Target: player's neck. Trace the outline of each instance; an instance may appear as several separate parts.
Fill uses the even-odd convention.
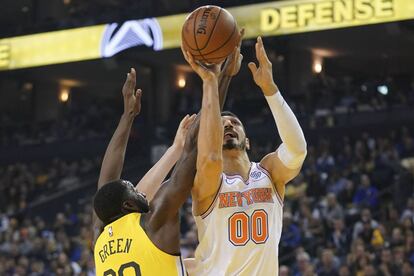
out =
[[[223,170],[225,174],[232,175],[236,175],[234,174],[241,175],[246,181],[248,178],[249,171],[250,169],[251,163],[247,154],[246,151],[234,150],[224,150],[223,153]]]

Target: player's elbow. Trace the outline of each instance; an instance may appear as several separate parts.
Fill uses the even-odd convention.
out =
[[[295,146],[287,145],[286,144],[286,149],[292,157],[293,158],[298,160],[302,160],[302,161],[306,158],[307,154],[307,144],[305,139],[303,137],[303,139],[299,144],[298,142]]]
[[[298,154],[298,155],[302,163],[303,163],[306,158],[307,154],[307,150],[306,149],[302,151]]]
[[[302,150],[298,150],[293,153],[292,154],[290,162],[288,162],[290,168],[295,169],[300,168],[302,165],[307,155],[307,152],[306,147]]]
[[[294,152],[298,155],[302,155],[302,156],[306,157],[307,151],[307,143],[304,136],[302,136],[302,137],[294,148]]]
[[[304,147],[298,150],[295,154],[296,155],[298,159],[302,160],[302,162],[304,161],[307,155],[307,152],[306,141]]]
[[[297,169],[301,167],[306,157],[307,153],[306,145],[302,148],[296,148],[294,149],[288,148],[284,143],[279,147],[278,152],[278,156],[279,158],[286,167],[290,169]]]

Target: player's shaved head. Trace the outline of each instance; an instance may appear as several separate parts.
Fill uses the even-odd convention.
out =
[[[238,116],[232,112],[230,111],[222,111],[221,114],[221,116],[230,116],[238,118],[240,120]]]
[[[98,190],[94,197],[94,209],[98,217],[105,225],[110,223],[124,215],[135,211],[142,213],[148,212],[149,208],[148,203],[144,196],[140,193],[136,192],[131,182],[123,180],[116,180],[106,184]],[[125,208],[127,203],[132,208]]]
[[[225,116],[236,118],[240,123],[244,131],[245,131],[244,125],[243,124],[240,118],[234,113],[230,111],[222,111],[221,113],[221,117],[227,117]]]

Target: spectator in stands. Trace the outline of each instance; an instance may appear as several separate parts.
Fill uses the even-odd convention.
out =
[[[351,275],[348,266],[344,265],[342,265],[339,269],[338,275],[341,276],[349,276]]]
[[[335,160],[333,156],[331,155],[327,149],[325,149],[316,161],[316,164],[318,171],[323,172],[330,172],[333,168],[335,164]]]
[[[380,256],[380,260],[378,264],[378,267],[381,275],[398,275],[402,274],[398,267],[394,264],[393,259],[393,257],[390,249],[386,248],[385,248],[381,250]]]
[[[402,231],[400,227],[396,227],[392,229],[392,233],[390,241],[390,244],[391,248],[400,247],[404,245],[404,237],[402,233]]]
[[[321,214],[318,208],[314,208],[314,210],[311,210],[309,199],[304,198],[300,204],[299,212],[295,213],[295,219],[299,224],[303,234],[302,240],[305,244],[310,245],[317,243],[319,243],[324,240],[324,231],[323,224],[321,221]]]
[[[348,208],[352,206],[352,204],[355,192],[355,186],[353,181],[349,179],[346,181],[345,188],[339,193],[338,200],[341,205]]]
[[[343,219],[335,219],[333,222],[333,230],[329,237],[334,249],[335,249],[335,253],[340,257],[342,257],[346,256],[346,255],[349,250],[349,248],[351,241],[350,235],[345,226]]]
[[[321,255],[321,259],[318,266],[317,272],[318,276],[337,276],[338,274],[339,261],[335,255],[333,253],[331,249],[324,249]]]
[[[369,229],[375,229],[379,226],[378,222],[371,217],[371,213],[370,209],[366,208],[362,210],[361,215],[361,219],[355,224],[353,232],[353,240],[356,240],[359,236],[364,230],[364,228]]]
[[[400,220],[402,221],[407,218],[411,220],[414,224],[414,198],[409,198],[407,202],[406,208],[403,211]]]
[[[326,198],[327,203],[326,204],[326,208],[324,208],[322,213],[323,215],[327,220],[330,225],[332,225],[333,221],[336,220],[340,220],[344,218],[344,214],[342,206],[337,202],[337,199],[334,193],[329,193]]]
[[[301,276],[305,275],[311,265],[310,261],[310,257],[308,253],[304,252],[299,252],[296,257],[296,262],[294,266],[293,267],[292,275],[295,276]]]
[[[413,265],[409,262],[404,262],[402,269],[402,276],[412,276],[414,272],[412,266]]]
[[[371,264],[367,264],[369,265],[364,266],[363,271],[363,275],[366,276],[376,276],[378,272],[377,271],[373,265]]]
[[[354,204],[356,204],[363,207],[367,207],[373,209],[377,208],[378,204],[378,189],[371,185],[371,183],[370,179],[367,174],[363,174],[360,178],[360,186],[358,190],[357,190],[353,200]]]
[[[280,266],[279,271],[279,276],[290,276],[290,271],[288,267],[286,266]]]
[[[282,251],[288,252],[293,250],[300,245],[301,239],[301,235],[299,227],[292,221],[292,217],[291,213],[287,212],[284,212],[283,217],[283,228],[282,232],[287,233],[281,237],[280,246]]]

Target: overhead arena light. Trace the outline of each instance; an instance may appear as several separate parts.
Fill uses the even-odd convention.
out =
[[[389,91],[388,87],[385,85],[379,85],[377,88],[377,90],[380,94],[385,95],[387,95]]]
[[[184,88],[186,85],[186,80],[185,76],[179,76],[177,82],[178,87],[180,88]]]
[[[58,98],[61,103],[65,103],[69,100],[70,94],[70,88],[66,87],[61,87],[60,89]]]

